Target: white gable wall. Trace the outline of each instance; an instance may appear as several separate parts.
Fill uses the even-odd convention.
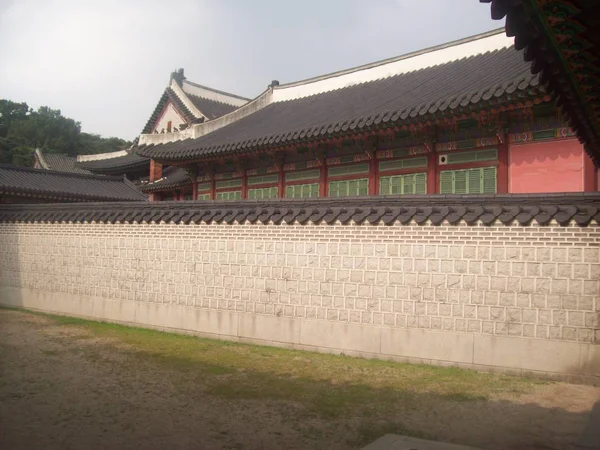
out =
[[[151,132],[156,132],[161,133],[162,129],[167,133],[167,125],[170,120],[172,124],[172,131],[178,129],[179,125],[186,123],[183,118],[176,110],[173,105],[169,102],[166,107],[158,121]]]

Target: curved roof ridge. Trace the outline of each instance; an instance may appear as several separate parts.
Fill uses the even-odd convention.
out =
[[[514,42],[504,34],[504,30],[500,28],[465,38],[445,43],[397,56],[347,69],[294,82],[279,85],[273,88],[275,102],[291,100],[363,83],[387,78],[401,74],[424,69],[511,46]]]
[[[183,79],[183,84],[189,84],[195,87],[208,90],[218,94],[235,98],[242,100],[248,101],[252,100],[251,98],[247,98],[239,95],[224,91],[209,87],[198,83],[192,82],[187,79]],[[196,94],[189,93],[188,94],[194,95]]]

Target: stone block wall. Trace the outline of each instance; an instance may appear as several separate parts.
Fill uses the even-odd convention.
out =
[[[318,350],[482,369],[535,372],[600,381],[600,226],[518,225],[394,225],[350,225],[198,224],[0,223],[0,301],[4,304],[225,338]]]

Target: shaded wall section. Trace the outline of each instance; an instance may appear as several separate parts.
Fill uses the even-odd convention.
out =
[[[582,146],[577,139],[566,139],[533,143],[511,145],[509,149],[509,192],[514,193],[580,192],[584,190],[584,159],[585,153]]]

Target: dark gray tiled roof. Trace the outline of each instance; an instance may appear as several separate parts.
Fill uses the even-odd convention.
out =
[[[161,180],[141,185],[140,188],[143,192],[154,192],[165,191],[171,189],[176,189],[185,186],[190,185],[192,181],[189,176],[187,171],[179,167],[173,166],[169,166],[163,170],[163,177]]]
[[[138,201],[146,199],[145,195],[139,192],[133,184],[123,178],[60,172],[41,169],[32,169],[0,164],[0,192],[7,194],[33,196],[51,199],[58,199],[68,201]]]
[[[68,205],[4,205],[0,207],[0,222],[62,221],[73,222],[94,221],[108,223],[152,223],[169,222],[178,224],[201,223],[273,223],[278,225],[315,223],[332,224],[339,222],[343,224],[358,223],[391,225],[412,223],[440,225],[446,222],[452,224],[463,222],[470,224],[482,223],[486,225],[514,224],[527,225],[535,222],[541,225],[549,225],[553,220],[563,226],[573,223],[583,226],[600,223],[600,193],[579,194],[491,195],[447,195],[362,197],[339,199],[271,200],[228,202],[213,201],[112,203]]]
[[[48,167],[46,168],[50,170],[82,174],[89,174],[92,172],[79,167],[75,164],[77,163],[76,157],[72,157],[67,155],[62,154],[48,153],[42,153],[42,156]]]
[[[194,95],[187,94],[190,100],[199,111],[209,120],[217,118],[227,114],[239,108],[239,106],[237,106],[225,103]]]
[[[88,161],[82,161],[77,163],[77,166],[81,168],[86,169],[92,172],[103,173],[116,172],[123,172],[134,169],[142,169],[149,166],[150,162],[148,158],[140,156],[134,153],[131,153],[126,155],[110,158]]]
[[[501,97],[530,98],[529,91],[543,91],[543,87],[539,85],[538,76],[531,74],[529,63],[524,62],[522,52],[510,47],[411,72],[335,90],[295,100],[273,103],[258,111],[202,137],[153,146],[140,147],[138,151],[142,155],[167,162],[199,159],[219,155],[241,153],[258,148],[312,140],[410,120],[419,120],[422,116],[443,113],[456,113],[467,112],[471,106],[484,101],[492,102]]]

